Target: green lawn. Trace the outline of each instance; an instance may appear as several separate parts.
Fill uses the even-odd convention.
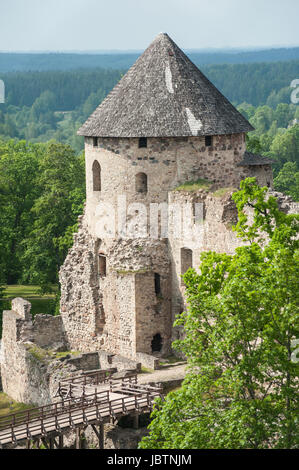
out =
[[[4,291],[4,299],[9,300],[9,301],[16,297],[21,297],[29,301],[32,305],[32,310],[33,315],[40,313],[49,313],[53,299],[55,298],[55,294],[48,294],[42,296],[39,291],[39,286],[19,285],[7,285]]]

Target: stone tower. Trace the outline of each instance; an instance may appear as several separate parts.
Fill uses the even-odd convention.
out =
[[[169,355],[174,332],[172,325],[175,317],[184,307],[183,293],[184,287],[179,275],[193,265],[198,265],[200,253],[205,249],[232,251],[238,243],[225,223],[227,215],[234,212],[229,199],[219,201],[207,192],[184,193],[175,189],[186,183],[207,180],[213,189],[237,187],[245,176],[256,176],[261,184],[272,186],[271,161],[246,152],[245,135],[253,129],[247,121],[211,83],[166,34],[160,34],[77,132],[85,138],[86,172],[86,210],[79,222],[79,230],[60,273],[61,291],[61,314],[70,349],[85,351],[102,350],[136,359],[153,354]],[[167,219],[167,234],[162,229],[162,213],[168,203],[193,205],[199,202],[203,207],[203,233],[188,240],[172,234],[176,224],[171,217]],[[157,225],[152,228],[151,221],[157,213]],[[139,229],[142,218],[144,229]]]

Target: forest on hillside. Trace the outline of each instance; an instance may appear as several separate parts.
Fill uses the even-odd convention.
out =
[[[137,59],[141,53],[137,51],[111,52],[98,52],[94,51],[89,53],[60,53],[16,53],[0,52],[0,73],[15,71],[37,71],[87,69],[93,69],[99,67],[107,69],[128,69]],[[200,67],[207,64],[236,64],[265,62],[286,61],[299,59],[299,47],[291,47],[287,48],[276,48],[260,50],[237,50],[187,50],[186,53],[195,64]]]

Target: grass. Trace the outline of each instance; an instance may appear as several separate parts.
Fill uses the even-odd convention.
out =
[[[25,405],[27,404],[17,402],[9,397],[9,396],[2,392],[0,392],[0,417],[4,416],[8,414],[21,411],[32,408],[33,405]]]
[[[237,189],[232,187],[228,187],[226,188],[221,188],[213,192],[213,196],[215,197],[219,197],[219,198],[224,196],[225,195],[230,192],[236,191]]]
[[[184,362],[183,359],[181,359],[173,355],[172,355],[170,356],[169,356],[160,360],[160,363],[163,364],[173,364],[179,362]]]
[[[47,313],[51,310],[52,303],[55,297],[55,293],[45,295],[41,295],[39,286],[31,285],[9,285],[5,287],[3,294],[4,294],[4,300],[8,300],[10,301],[14,298],[21,297],[29,301],[32,305],[31,311],[33,315],[40,313]],[[54,292],[56,290],[54,286],[53,288]]]
[[[143,366],[141,368],[141,373],[153,373],[154,371],[153,369],[147,368]]]
[[[34,344],[33,345],[29,344],[27,348],[28,351],[33,357],[39,361],[58,359],[64,358],[65,357],[69,355],[72,356],[76,356],[80,354],[80,352],[76,351],[69,351],[57,352],[50,349],[48,350],[42,348]]]
[[[208,190],[212,184],[212,183],[207,180],[203,179],[197,179],[199,180],[187,182],[182,184],[174,189],[174,191],[183,191],[194,192],[200,189],[203,189]]]

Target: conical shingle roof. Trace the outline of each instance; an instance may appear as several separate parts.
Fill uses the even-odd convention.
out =
[[[201,72],[166,34],[161,33],[156,38],[79,130],[78,135],[97,137],[172,137],[228,134],[246,132],[254,130],[249,123]]]

